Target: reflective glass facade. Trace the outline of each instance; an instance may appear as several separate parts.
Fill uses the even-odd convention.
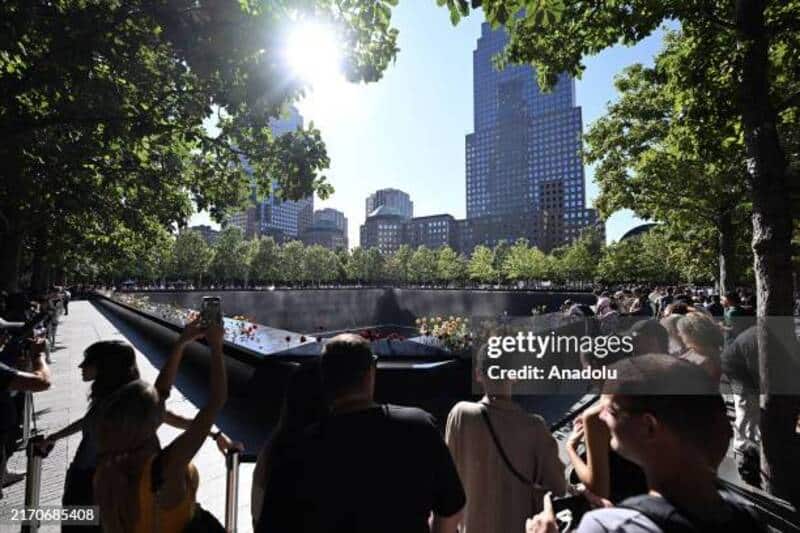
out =
[[[585,209],[585,176],[581,157],[582,141],[582,121],[581,108],[575,105],[575,80],[564,73],[550,93],[544,93],[537,87],[535,70],[529,66],[509,66],[500,72],[493,67],[492,59],[508,42],[504,29],[494,31],[484,22],[477,47],[473,53],[474,87],[474,133],[466,136],[466,191],[468,220],[486,217],[480,232],[481,240],[471,245],[509,238],[508,229],[518,224],[498,224],[498,235],[493,235],[491,221],[514,217],[537,221],[559,217],[559,224],[548,224],[538,232],[532,229],[516,236],[530,238],[537,234],[537,244],[544,248],[576,238],[583,227],[596,221],[594,211]],[[558,195],[550,194],[552,182],[559,182]]]
[[[303,230],[311,226],[313,219],[313,196],[296,201],[281,201],[276,194],[277,190],[275,180],[272,184],[272,195],[259,204],[260,233],[267,235],[271,235],[280,240],[289,240],[298,238]],[[287,116],[270,122],[270,125],[273,135],[279,136],[295,130],[303,125],[303,120],[296,108],[290,107]]]

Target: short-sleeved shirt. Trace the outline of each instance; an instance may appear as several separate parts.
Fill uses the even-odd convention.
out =
[[[480,403],[460,402],[453,407],[447,421],[446,441],[451,451],[466,491],[468,501],[462,524],[464,533],[501,533],[523,531],[525,520],[540,511],[543,493],[540,489],[537,495],[529,483],[525,483],[512,473],[496,446],[482,414],[482,409],[486,409],[504,452],[515,469],[528,480],[557,495],[564,493],[566,486],[564,467],[559,458],[557,444],[543,418],[526,412],[510,398],[483,398]]]
[[[419,409],[380,404],[364,410],[330,416],[321,423],[311,426],[293,447],[293,452],[272,465],[272,471],[267,483],[262,513],[256,532],[289,531],[327,533],[421,533],[429,531],[428,520],[431,511],[440,516],[450,516],[461,510],[465,503],[465,494],[451,456],[431,415]]]

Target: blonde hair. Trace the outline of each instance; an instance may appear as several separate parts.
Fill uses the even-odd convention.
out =
[[[95,500],[100,508],[100,516],[104,531],[115,533],[128,533],[134,530],[139,517],[140,505],[138,492],[143,467],[149,457],[158,452],[159,448],[156,431],[163,418],[163,405],[155,388],[140,380],[127,384],[110,397],[104,406],[97,425],[98,461],[94,481]]]
[[[721,329],[713,320],[703,313],[697,312],[691,312],[686,315],[681,317],[677,322],[677,329],[683,342],[687,345],[719,351],[722,347],[724,340]]]

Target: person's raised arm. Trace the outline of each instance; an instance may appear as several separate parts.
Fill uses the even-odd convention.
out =
[[[220,430],[216,432],[212,431],[209,432],[209,437],[215,441],[219,450],[224,453],[231,449],[236,449],[241,452],[245,450],[243,442],[234,441],[226,434]],[[189,429],[193,420],[173,412],[166,408],[164,412],[163,423],[182,430]]]
[[[610,438],[607,427],[599,417],[600,411],[600,404],[589,408],[582,417],[580,425],[584,438],[586,447],[586,462],[577,454],[571,438],[566,447],[567,451],[576,473],[581,482],[594,494],[603,498],[608,498],[610,494],[610,471],[608,455],[609,454]]]
[[[200,409],[191,422],[188,429],[173,441],[162,453],[162,470],[166,488],[175,483],[181,483],[185,477],[186,467],[202,445],[207,436],[217,414],[224,404],[227,398],[227,380],[225,367],[223,359],[223,346],[224,330],[222,326],[213,324],[206,329],[205,334],[211,351],[208,401]],[[179,485],[173,485],[174,490],[178,490]]]
[[[200,319],[187,324],[185,328],[176,342],[166,362],[162,368],[158,376],[154,385],[159,394],[160,399],[164,401],[169,397],[170,391],[175,380],[185,348],[190,342],[203,336],[205,329],[200,324]]]
[[[32,353],[32,367],[30,371],[25,371],[17,370],[15,375],[9,382],[8,389],[13,390],[33,392],[40,392],[49,389],[51,385],[50,376],[50,370],[44,359],[45,345],[44,340],[39,339],[33,342],[31,347]]]

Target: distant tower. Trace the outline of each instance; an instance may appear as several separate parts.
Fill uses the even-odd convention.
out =
[[[581,157],[582,143],[582,123],[581,108],[575,105],[575,82],[570,76],[562,73],[551,93],[542,93],[536,82],[536,73],[531,66],[508,66],[500,72],[493,67],[491,58],[505,47],[509,39],[504,29],[492,30],[488,23],[484,23],[473,58],[474,80],[474,132],[466,136],[466,180],[467,220],[483,219],[475,222],[480,229],[473,232],[488,244],[524,237],[546,249],[576,238],[584,227],[596,223],[595,210],[585,209],[585,175]]]
[[[278,242],[283,242],[298,239],[301,233],[313,223],[313,215],[314,199],[313,195],[296,201],[284,201],[279,198],[279,187],[275,176],[273,177],[269,196],[243,213],[237,213],[231,216],[230,223],[241,226],[248,237],[258,234],[273,236]],[[274,136],[280,136],[295,130],[303,125],[303,120],[297,109],[292,106],[288,110],[286,116],[270,120],[270,127]],[[249,164],[245,162],[246,169],[250,172]]]
[[[396,213],[406,219],[411,219],[413,216],[413,203],[410,199],[410,196],[406,193],[396,189],[388,188],[379,190],[367,197],[366,201],[365,218],[368,218],[378,207],[385,206],[389,207]]]

